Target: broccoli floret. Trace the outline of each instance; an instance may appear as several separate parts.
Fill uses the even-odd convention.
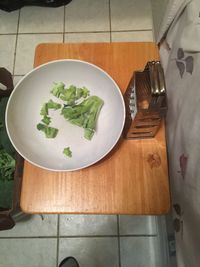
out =
[[[44,103],[41,109],[40,114],[40,115],[45,116],[49,115],[48,114],[48,108],[47,103]]]
[[[64,85],[65,87],[64,83],[60,82],[58,83],[54,83],[54,87],[52,88],[51,92],[55,97],[59,98],[60,96],[60,94],[62,94],[64,90]]]
[[[66,147],[65,149],[64,147],[63,154],[66,155],[68,157],[72,157],[72,153],[70,149],[70,147]]]
[[[61,108],[61,104],[57,103],[50,99],[46,104],[48,109],[52,109],[56,110]]]
[[[73,107],[63,107],[61,113],[65,118],[66,119],[73,124],[77,125],[84,128],[84,137],[89,140],[91,140],[94,134],[96,126],[97,118],[103,104],[103,100],[96,96],[90,96],[85,100]]]
[[[45,115],[41,121],[45,124],[48,125],[51,123],[51,118]]]
[[[38,124],[37,125],[37,129],[40,131],[44,132],[47,139],[48,138],[55,138],[57,136],[58,130],[57,128],[47,126],[47,125],[40,123]]]

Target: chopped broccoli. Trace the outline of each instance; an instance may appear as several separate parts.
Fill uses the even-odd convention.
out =
[[[56,110],[61,108],[61,104],[57,103],[50,99],[47,103],[44,103],[41,109],[40,114],[40,115],[45,116],[49,115],[48,114],[48,110],[50,109],[52,109]]]
[[[64,83],[60,82],[59,83],[55,83],[53,89],[52,87],[51,93],[58,98],[59,98],[61,93],[63,93],[64,89],[64,85],[65,87]]]
[[[91,140],[93,136],[95,131],[93,129],[85,128],[84,131],[84,137],[89,140]]]
[[[85,87],[81,87],[83,88],[76,88],[76,100],[79,100],[82,96],[84,98],[88,97],[90,93],[88,89]]]
[[[62,95],[59,97],[64,101],[66,101],[68,105],[73,105],[75,104],[76,96],[76,87],[72,85],[70,87],[64,90]]]
[[[55,138],[57,136],[58,130],[57,128],[51,127],[47,127],[45,131],[45,134],[47,138]]]
[[[55,138],[58,132],[58,129],[51,127],[47,126],[51,123],[51,119],[48,115],[48,111],[49,109],[53,109],[56,110],[61,108],[61,104],[57,103],[50,99],[47,103],[43,104],[41,111],[40,110],[40,115],[44,116],[43,117],[43,119],[41,121],[44,123],[38,123],[37,125],[37,129],[44,132],[47,139],[48,138]]]
[[[55,138],[57,136],[58,130],[57,128],[50,127],[41,123],[39,123],[37,124],[37,128],[39,131],[43,131],[45,134],[46,138]]]
[[[45,115],[41,121],[45,124],[48,125],[51,123],[51,118],[46,115]]]
[[[66,147],[68,148],[64,148],[63,153],[65,155],[69,157],[72,157],[72,153],[70,149],[70,147]]]
[[[50,99],[46,104],[48,109],[52,109],[56,110],[61,108],[61,104],[57,103]]]
[[[88,97],[90,93],[88,89],[85,87],[80,88],[82,89],[82,95],[84,98]]]
[[[48,108],[47,103],[44,103],[41,109],[40,114],[40,115],[45,116],[49,115],[48,114]]]
[[[100,111],[103,104],[103,100],[96,96],[90,96],[79,104],[73,107],[63,107],[61,113],[65,118],[66,119],[70,122],[84,128],[85,129],[84,136],[86,139],[91,140],[95,131],[98,115]]]
[[[83,89],[81,88],[77,88],[76,91],[76,100],[79,100],[82,96],[83,98]]]
[[[104,103],[102,99],[97,96],[89,96],[90,94],[89,90],[85,87],[79,88],[73,85],[66,88],[65,87],[64,83],[60,82],[61,83],[55,83],[51,91],[54,96],[64,101],[63,109],[61,109],[61,113],[67,121],[84,129],[84,136],[87,140],[91,140],[95,132],[97,120],[100,111]],[[41,109],[40,113],[43,117],[41,121],[43,123],[37,123],[37,129],[45,133],[46,138],[55,138],[58,132],[58,129],[49,126],[51,119],[48,115],[50,109],[57,110],[61,108],[61,104],[57,103],[50,99],[49,101],[44,104]],[[72,157],[72,153],[69,146],[63,149],[63,153],[65,156]]]
[[[81,99],[82,98],[87,98],[85,97],[89,96],[89,90],[85,87],[79,88],[73,85],[68,86],[70,87],[64,88],[64,84],[59,83],[55,85],[51,91],[52,94],[57,97],[65,101],[68,106],[72,106],[76,105],[77,101]]]

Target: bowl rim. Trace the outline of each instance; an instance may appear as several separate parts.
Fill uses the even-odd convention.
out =
[[[104,70],[98,66],[94,64],[87,61],[76,59],[59,59],[57,60],[53,60],[42,64],[34,68],[25,74],[23,78],[17,83],[9,97],[6,108],[5,115],[5,120],[6,130],[9,138],[13,146],[18,153],[26,160],[33,165],[46,170],[48,171],[59,172],[68,172],[80,170],[87,168],[95,164],[101,160],[112,151],[112,150],[118,142],[122,133],[124,127],[126,114],[125,107],[125,105],[123,95],[118,85],[112,77]],[[11,100],[17,89],[26,78],[39,69],[43,68],[48,65],[57,63],[61,62],[72,62],[83,63],[87,65],[89,65],[97,69],[109,78],[113,83],[118,91],[119,95],[120,96],[123,109],[123,116],[122,125],[115,142],[113,144],[108,150],[107,152],[102,155],[99,159],[95,160],[90,163],[85,165],[82,167],[67,169],[57,169],[46,167],[34,162],[26,157],[21,152],[16,146],[13,141],[9,130],[8,123],[8,114]]]

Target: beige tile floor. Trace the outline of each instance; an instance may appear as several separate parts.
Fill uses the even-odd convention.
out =
[[[157,222],[159,218],[152,216],[85,215],[44,215],[43,219],[40,215],[33,215],[17,223],[11,231],[0,231],[0,267],[56,267],[63,258],[70,255],[77,257],[81,267],[163,267],[160,251],[160,240]],[[15,84],[32,68],[35,46],[42,42],[104,42],[127,41],[153,41],[151,6],[149,0],[100,0],[73,0],[69,5],[53,9],[38,7],[25,7],[20,10],[9,13],[0,11],[0,65],[10,70],[14,77]]]

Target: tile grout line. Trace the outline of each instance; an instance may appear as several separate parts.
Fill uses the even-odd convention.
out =
[[[58,213],[57,224],[57,241],[56,256],[56,267],[58,267],[59,263],[59,249],[60,235],[59,237],[60,231],[60,216]]]
[[[117,215],[117,225],[118,239],[118,255],[119,263],[119,267],[121,267],[121,255],[120,240],[120,230],[119,219],[119,215]]]
[[[46,34],[50,35],[57,34],[63,34],[63,30],[62,32],[23,32],[25,33],[21,32],[16,33],[18,34],[19,35],[35,35],[33,34],[37,35]],[[138,29],[134,30],[115,30],[111,31],[113,33],[122,33],[127,32],[125,33],[138,32],[152,32],[152,29]],[[75,34],[79,34],[96,33],[109,33],[111,32],[107,30],[106,30],[104,31],[80,31],[74,32],[68,31],[70,32],[66,32],[64,33]],[[0,37],[2,35],[15,35],[17,34],[15,33],[0,33]]]
[[[150,29],[142,29],[128,30],[112,30],[112,32],[117,33],[122,33],[127,32],[125,33],[134,32],[152,32],[152,29],[148,28]]]
[[[66,235],[61,235],[60,238],[110,238],[115,237],[115,238],[119,236],[122,237],[157,237],[156,233],[155,235],[136,234],[134,234],[130,235],[132,234],[122,235],[124,234],[118,235],[118,234],[116,235],[82,235],[74,236],[76,235],[72,236]]]
[[[109,22],[110,36],[110,44],[112,41],[112,36],[111,29],[112,31],[111,22],[111,5],[110,1],[112,0],[109,0]]]
[[[13,66],[12,74],[14,77],[15,68],[16,58],[17,50],[18,38],[19,28],[20,18],[21,8],[19,11],[18,18],[17,27],[16,38],[14,51],[14,55]]]
[[[115,238],[119,237],[118,233],[117,235],[83,235],[75,236],[63,235],[59,235],[59,239],[62,238],[91,238],[89,239],[96,238]],[[53,236],[21,236],[5,237],[1,237],[0,235],[0,240],[3,239],[38,239],[36,238],[44,239],[48,239],[57,238],[57,235]],[[142,234],[136,235],[136,234],[134,235],[120,235],[120,237],[146,237],[148,238],[153,237],[157,237],[157,235],[140,235]]]
[[[0,237],[0,240],[6,239],[10,240],[15,239],[55,239],[57,238],[56,234],[55,236],[25,236],[17,237],[19,236],[14,237],[16,236],[11,237],[7,236],[5,237]]]

